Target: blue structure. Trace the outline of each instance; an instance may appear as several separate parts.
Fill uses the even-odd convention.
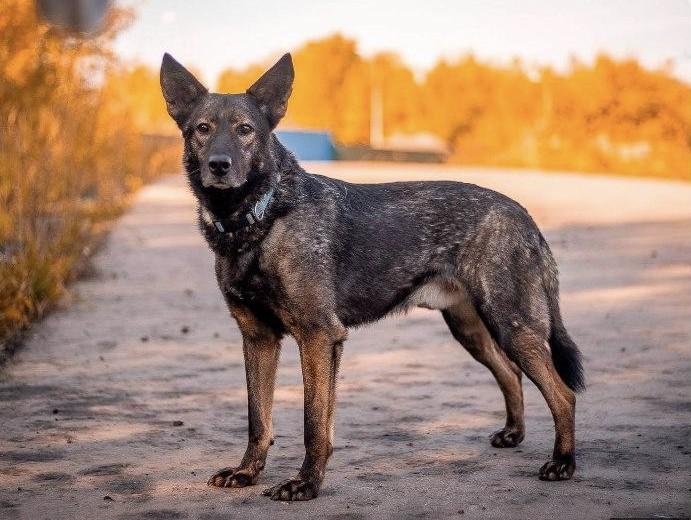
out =
[[[295,154],[299,160],[330,161],[336,159],[336,151],[333,142],[329,133],[321,131],[295,130],[278,130],[275,133],[281,143],[288,149]]]

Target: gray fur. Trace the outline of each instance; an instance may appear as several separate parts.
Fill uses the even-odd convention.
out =
[[[270,441],[271,395],[274,385],[256,382],[274,378],[280,340],[285,333],[294,336],[300,348],[305,388],[305,463],[296,477],[267,491],[273,499],[298,500],[317,496],[332,447],[335,383],[341,351],[349,327],[362,325],[417,305],[441,310],[454,337],[493,372],[504,394],[507,408],[507,426],[494,435],[491,443],[498,447],[516,446],[524,436],[521,370],[538,385],[553,412],[557,434],[554,456],[539,472],[542,479],[557,480],[570,478],[574,468],[574,391],[584,386],[579,351],[564,329],[559,310],[557,268],[547,243],[525,208],[502,194],[475,185],[457,182],[403,182],[383,184],[352,184],[305,172],[271,132],[284,113],[294,77],[290,55],[286,55],[243,95],[208,94],[184,68],[166,54],[161,70],[162,86],[172,117],[179,123],[185,142],[184,161],[191,189],[199,201],[199,227],[216,257],[216,275],[222,292],[243,333],[249,392],[250,442],[241,466],[220,470],[209,484],[232,487],[253,484],[263,466]],[[263,219],[248,225],[245,217],[255,203],[274,190]],[[228,157],[229,171],[215,171],[209,157]],[[218,231],[217,220],[227,232]]]

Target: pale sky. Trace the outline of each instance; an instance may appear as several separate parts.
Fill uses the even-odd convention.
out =
[[[133,6],[139,15],[134,25],[117,37],[116,50],[123,57],[158,67],[163,53],[167,51],[184,64],[195,66],[212,89],[220,71],[227,67],[239,67],[269,59],[296,48],[306,40],[325,36],[337,31],[358,41],[360,51],[365,57],[384,50],[396,51],[419,75],[431,68],[440,57],[452,58],[471,51],[480,59],[506,62],[516,55],[528,64],[549,64],[563,69],[572,55],[587,62],[601,50],[617,57],[636,57],[647,66],[655,67],[670,59],[675,63],[674,73],[691,84],[691,0],[464,0],[341,0],[256,0],[116,0],[118,4]]]

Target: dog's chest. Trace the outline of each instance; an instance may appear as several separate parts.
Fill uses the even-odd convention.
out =
[[[200,210],[199,227],[210,248],[216,255],[216,273],[220,288],[225,297],[250,306],[257,305],[263,308],[272,307],[271,298],[276,293],[272,277],[260,267],[261,244],[268,231],[261,223],[239,229],[232,233],[218,231],[206,212]]]
[[[271,309],[276,295],[276,284],[271,276],[260,268],[258,248],[252,248],[245,252],[230,255],[224,254],[217,254],[216,261],[216,273],[219,286],[225,297],[237,303],[241,303],[250,307],[258,307],[264,309]]]

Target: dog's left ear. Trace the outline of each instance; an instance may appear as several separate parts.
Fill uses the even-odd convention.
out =
[[[165,52],[162,62],[160,73],[160,81],[169,114],[176,122],[181,130],[196,105],[208,91],[195,77],[169,54]]]
[[[278,123],[286,113],[288,100],[291,94],[294,77],[294,70],[291,55],[287,52],[247,90],[247,94],[254,98],[260,109],[267,118],[271,129],[275,128]]]

